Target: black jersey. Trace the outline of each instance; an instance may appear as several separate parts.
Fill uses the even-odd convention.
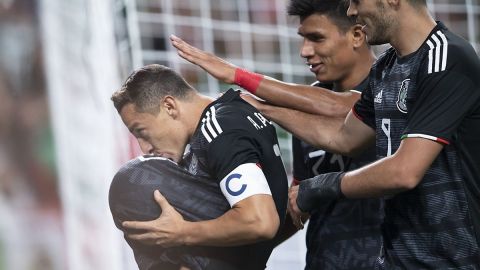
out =
[[[165,158],[150,156],[136,158],[126,163],[116,174],[111,183],[109,194],[109,205],[116,227],[126,233],[135,231],[126,231],[121,225],[123,221],[136,220],[144,221],[156,219],[161,213],[161,209],[153,198],[153,190],[159,190],[176,210],[188,221],[210,220],[220,216],[230,209],[228,202],[216,186],[211,184],[212,180],[206,177],[194,176],[173,162]],[[133,250],[136,261],[140,270],[159,270],[178,269],[181,264],[193,270],[244,270],[231,262],[240,252],[234,247],[223,248],[211,247],[185,247],[165,248],[142,244],[125,237],[127,242]]]
[[[376,62],[370,74],[370,85],[354,108],[355,113],[359,119],[376,130],[377,156],[382,157],[390,155],[398,149],[401,140],[410,137],[425,138],[444,144],[444,148],[430,167],[417,187],[412,190],[398,194],[385,201],[384,248],[384,257],[382,262],[386,269],[418,269],[422,268],[437,269],[480,269],[480,255],[479,251],[480,235],[480,62],[472,47],[464,40],[448,31],[442,23],[438,23],[424,43],[416,52],[404,57],[398,57],[394,49],[390,49]]]
[[[280,151],[274,126],[253,107],[242,99],[237,92],[230,89],[218,99],[205,108],[195,132],[190,141],[190,146],[182,163],[188,171],[195,175],[208,176],[215,180],[217,187],[222,179],[240,165],[253,163],[258,165],[262,170],[266,178],[279,215],[281,226],[283,225],[286,214],[287,198],[287,178],[284,166],[280,155]],[[238,254],[238,264],[243,265],[245,269],[264,269],[274,246],[271,240],[245,246]],[[243,187],[233,190],[240,193]]]
[[[307,253],[306,258],[306,269],[372,269],[380,252],[381,244],[381,235],[380,226],[383,220],[382,199],[362,199],[360,200],[343,200],[339,202],[333,202],[323,210],[312,212],[307,229],[306,238]],[[355,159],[332,153],[316,148],[293,136],[292,140],[293,160],[293,176],[295,180],[301,181],[323,173],[352,170],[375,160],[375,152],[373,148],[368,150],[359,157]],[[367,85],[367,79],[355,88],[361,92]],[[331,89],[332,85],[316,83],[315,86]]]

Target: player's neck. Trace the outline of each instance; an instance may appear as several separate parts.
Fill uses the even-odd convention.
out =
[[[417,51],[425,41],[433,29],[436,25],[436,23],[430,15],[426,7],[416,11],[410,11],[409,14],[414,14],[411,16],[403,16],[399,21],[395,33],[393,33],[390,43],[396,51],[398,56],[401,57],[408,55]]]
[[[333,83],[333,90],[337,92],[343,92],[351,90],[356,88],[359,84],[363,82],[364,79],[368,77],[371,67],[376,59],[376,58],[372,51],[366,48],[364,49],[367,51],[362,52],[359,57],[352,69],[350,73],[343,79]]]
[[[186,108],[188,111],[189,131],[190,137],[193,136],[193,135],[200,120],[202,114],[206,107],[212,103],[215,99],[212,98],[198,93],[194,93],[189,99],[188,103],[186,104]]]

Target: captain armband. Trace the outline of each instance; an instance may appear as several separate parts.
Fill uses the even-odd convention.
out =
[[[271,192],[268,183],[262,170],[254,163],[246,163],[237,167],[221,180],[220,185],[222,192],[231,206],[248,197],[259,194],[266,194],[271,195]]]

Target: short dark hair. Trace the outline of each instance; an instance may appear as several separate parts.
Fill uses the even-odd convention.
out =
[[[347,12],[349,5],[349,1],[345,0],[290,0],[287,10],[288,14],[292,16],[299,16],[301,21],[313,14],[317,14],[324,15],[331,19],[338,28],[343,32],[347,31],[356,24],[356,19],[351,17],[347,16]]]
[[[130,103],[134,104],[137,111],[142,112],[147,112],[155,114],[159,112],[161,99],[168,95],[178,98],[183,99],[187,98],[189,93],[196,91],[180,75],[173,70],[165,66],[157,64],[151,64],[138,69],[132,72],[120,89],[113,93],[111,97],[115,107],[119,113],[124,106]]]

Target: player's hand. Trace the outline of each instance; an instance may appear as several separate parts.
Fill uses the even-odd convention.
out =
[[[134,229],[144,231],[141,233],[129,234],[127,235],[130,239],[138,241],[145,244],[154,245],[159,245],[163,247],[168,247],[184,245],[186,236],[184,230],[186,222],[180,214],[172,207],[161,193],[156,189],[154,193],[154,198],[161,208],[162,212],[158,219],[147,221],[126,221],[122,223],[122,226],[127,229]]]
[[[171,43],[177,50],[178,55],[188,61],[200,67],[217,79],[228,84],[234,84],[236,66],[210,53],[205,52],[187,43],[175,35],[170,36]]]
[[[306,221],[310,218],[310,215],[308,214],[303,213],[300,215],[299,215],[292,210],[290,205],[287,206],[287,211],[291,218],[293,223],[297,230],[300,230],[304,229],[304,225]]]
[[[304,223],[308,217],[308,213],[305,213],[299,210],[297,203],[298,191],[299,187],[297,184],[296,186],[292,186],[289,190],[289,203],[287,208],[295,226],[299,229],[303,229]]]

